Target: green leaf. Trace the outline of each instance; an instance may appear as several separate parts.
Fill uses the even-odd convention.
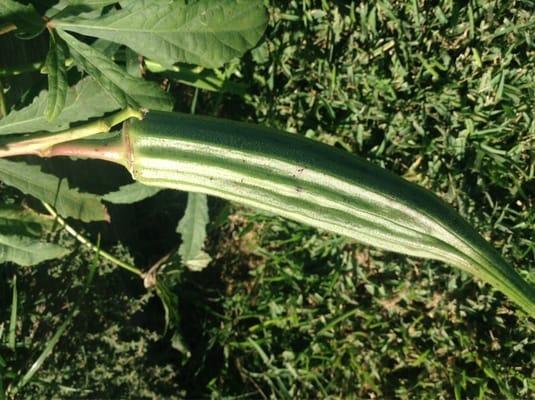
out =
[[[60,215],[67,217],[72,217],[86,222],[95,221],[109,221],[109,216],[105,207],[100,201],[98,196],[86,193],[81,193],[76,189],[70,188],[68,182],[53,175],[42,172],[40,166],[34,165],[29,165],[22,162],[15,162],[4,159],[0,159],[0,180],[6,184],[14,187],[26,194],[31,195],[47,203],[54,205]]]
[[[208,266],[212,259],[209,255],[209,254],[201,250],[197,255],[184,262],[184,263],[188,268],[190,270],[195,272],[199,272],[203,270]]]
[[[117,1],[115,0],[68,0],[69,5],[79,6],[83,6],[92,9],[100,9],[106,6],[117,3]]]
[[[77,121],[84,121],[94,117],[101,116],[108,112],[116,110],[120,108],[120,104],[102,89],[96,81],[90,78],[85,78],[76,85],[67,90],[65,105],[61,114],[54,121],[49,122],[44,115],[48,102],[48,92],[44,91],[39,94],[30,105],[20,110],[13,111],[4,118],[0,120],[0,135],[24,133],[29,133],[39,131],[45,131],[54,132],[69,128],[70,123]]]
[[[0,263],[7,262],[13,262],[22,266],[30,266],[35,265],[43,261],[56,258],[60,258],[69,253],[68,250],[55,244],[42,242],[38,239],[26,236],[8,235],[0,233]]]
[[[82,1],[78,2],[73,1],[69,0],[61,0],[46,11],[45,16],[50,19],[57,18],[62,18],[70,16],[74,16],[86,18],[96,18],[100,17],[101,13],[101,7],[98,7],[98,4],[82,4]]]
[[[52,219],[44,216],[30,209],[17,206],[1,205],[0,208],[0,232],[15,234],[22,236],[31,236],[38,237],[44,234],[46,230],[51,229],[54,223]]]
[[[262,0],[202,0],[185,5],[181,2],[162,0],[138,0],[128,2],[122,10],[108,14],[96,19],[85,19],[78,17],[71,17],[54,20],[53,24],[58,28],[90,36],[102,38],[124,44],[136,52],[159,62],[168,67],[177,62],[183,62],[215,68],[232,59],[241,55],[256,44],[262,35],[267,25],[267,14]]]
[[[50,47],[46,61],[46,65],[48,72],[48,89],[47,107],[45,112],[48,122],[52,121],[58,117],[62,111],[65,104],[68,89],[67,74],[65,63],[66,55],[66,47],[63,41],[53,32],[50,36]]]
[[[126,185],[120,187],[118,191],[112,192],[107,194],[102,197],[102,199],[111,203],[118,204],[129,204],[140,201],[155,195],[163,189],[151,186],[144,185],[135,181],[134,183]]]
[[[101,53],[90,46],[78,40],[64,31],[58,30],[58,34],[62,37],[69,46],[71,55],[78,66],[84,70],[96,80],[102,87],[106,91],[124,108],[128,106],[138,108],[139,106],[157,110],[172,110],[173,107],[172,98],[154,83],[127,74],[125,70]]]
[[[0,206],[0,263],[7,262],[12,262],[24,266],[29,266],[37,264],[45,260],[62,257],[68,253],[69,251],[55,244],[43,242],[40,238],[52,225],[53,221],[28,209],[24,209],[13,206]]]
[[[206,195],[195,193],[188,193],[188,201],[184,216],[180,221],[177,227],[177,232],[181,234],[182,239],[182,243],[179,248],[178,253],[181,257],[183,263],[191,269],[197,271],[204,269],[209,263],[211,259],[202,249],[206,238],[206,226],[209,221],[207,199]]]
[[[31,4],[25,5],[13,0],[1,0],[0,15],[0,24],[12,23],[16,25],[18,30],[24,31],[26,34],[34,35],[44,30],[45,26],[44,22]]]
[[[91,46],[95,50],[100,52],[109,58],[112,58],[117,51],[122,47],[118,44],[104,39],[98,39],[92,43]]]
[[[198,66],[194,66],[183,64],[177,65],[167,69],[156,63],[149,60],[145,60],[145,67],[150,71],[154,73],[158,73],[167,78],[183,84],[204,90],[229,93],[241,96],[247,94],[247,84],[234,82],[225,76],[226,74],[218,70],[206,69]]]
[[[126,71],[131,75],[140,78],[142,77],[141,65],[139,55],[127,47],[125,50],[125,59]]]
[[[0,207],[0,263],[9,261],[24,266],[34,265],[46,260],[62,257],[70,251],[62,247],[52,243],[45,243],[41,239],[47,230],[51,228],[53,223],[52,219],[43,216],[29,209],[24,209],[14,206],[8,206],[4,205]]]

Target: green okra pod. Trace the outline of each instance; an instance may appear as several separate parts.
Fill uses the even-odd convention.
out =
[[[302,137],[255,125],[211,118],[176,113],[149,111],[142,120],[129,120],[124,125],[122,135],[122,154],[119,161],[128,168],[135,180],[149,185],[203,193],[234,201],[351,238],[357,241],[383,249],[414,256],[439,260],[464,270],[497,288],[520,306],[530,315],[535,315],[535,290],[451,207],[431,192],[352,154]]]

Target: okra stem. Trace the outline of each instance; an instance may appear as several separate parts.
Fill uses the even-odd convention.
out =
[[[8,136],[0,141],[0,157],[5,157],[21,155],[36,155],[42,157],[47,157],[60,154],[48,154],[54,151],[54,146],[67,142],[88,137],[96,134],[109,132],[112,127],[131,118],[143,119],[143,114],[141,111],[128,108],[103,118],[77,127],[58,132],[48,132],[21,136],[19,135]]]

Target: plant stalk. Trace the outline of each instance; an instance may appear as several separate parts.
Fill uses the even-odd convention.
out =
[[[106,259],[115,265],[137,275],[142,278],[144,278],[144,273],[139,269],[124,262],[96,246],[91,242],[79,233],[65,221],[62,217],[58,215],[55,211],[48,203],[42,202],[43,205],[48,212],[62,227],[64,229],[82,244],[100,256]]]
[[[37,134],[23,135],[22,140],[20,135],[9,136],[4,139],[0,140],[0,157],[6,157],[22,155],[36,155],[42,157],[48,157],[59,154],[48,154],[53,151],[54,146],[75,140],[85,138],[96,134],[109,132],[112,127],[130,118],[143,119],[143,112],[129,108],[127,108],[102,119],[77,127],[58,132],[50,133],[49,132]]]
[[[8,24],[1,26],[0,27],[0,35],[6,34],[17,29],[17,27],[16,25],[12,23],[8,23]]]

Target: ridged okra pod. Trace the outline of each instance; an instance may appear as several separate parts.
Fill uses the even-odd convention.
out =
[[[145,184],[207,194],[234,201],[351,238],[356,241],[387,250],[414,256],[439,260],[461,269],[492,285],[505,294],[531,315],[535,315],[535,291],[455,210],[429,191],[352,154],[302,137],[255,125],[184,114],[149,111],[143,120],[129,120],[124,125],[123,132],[124,154],[122,162],[130,171],[134,179]]]

